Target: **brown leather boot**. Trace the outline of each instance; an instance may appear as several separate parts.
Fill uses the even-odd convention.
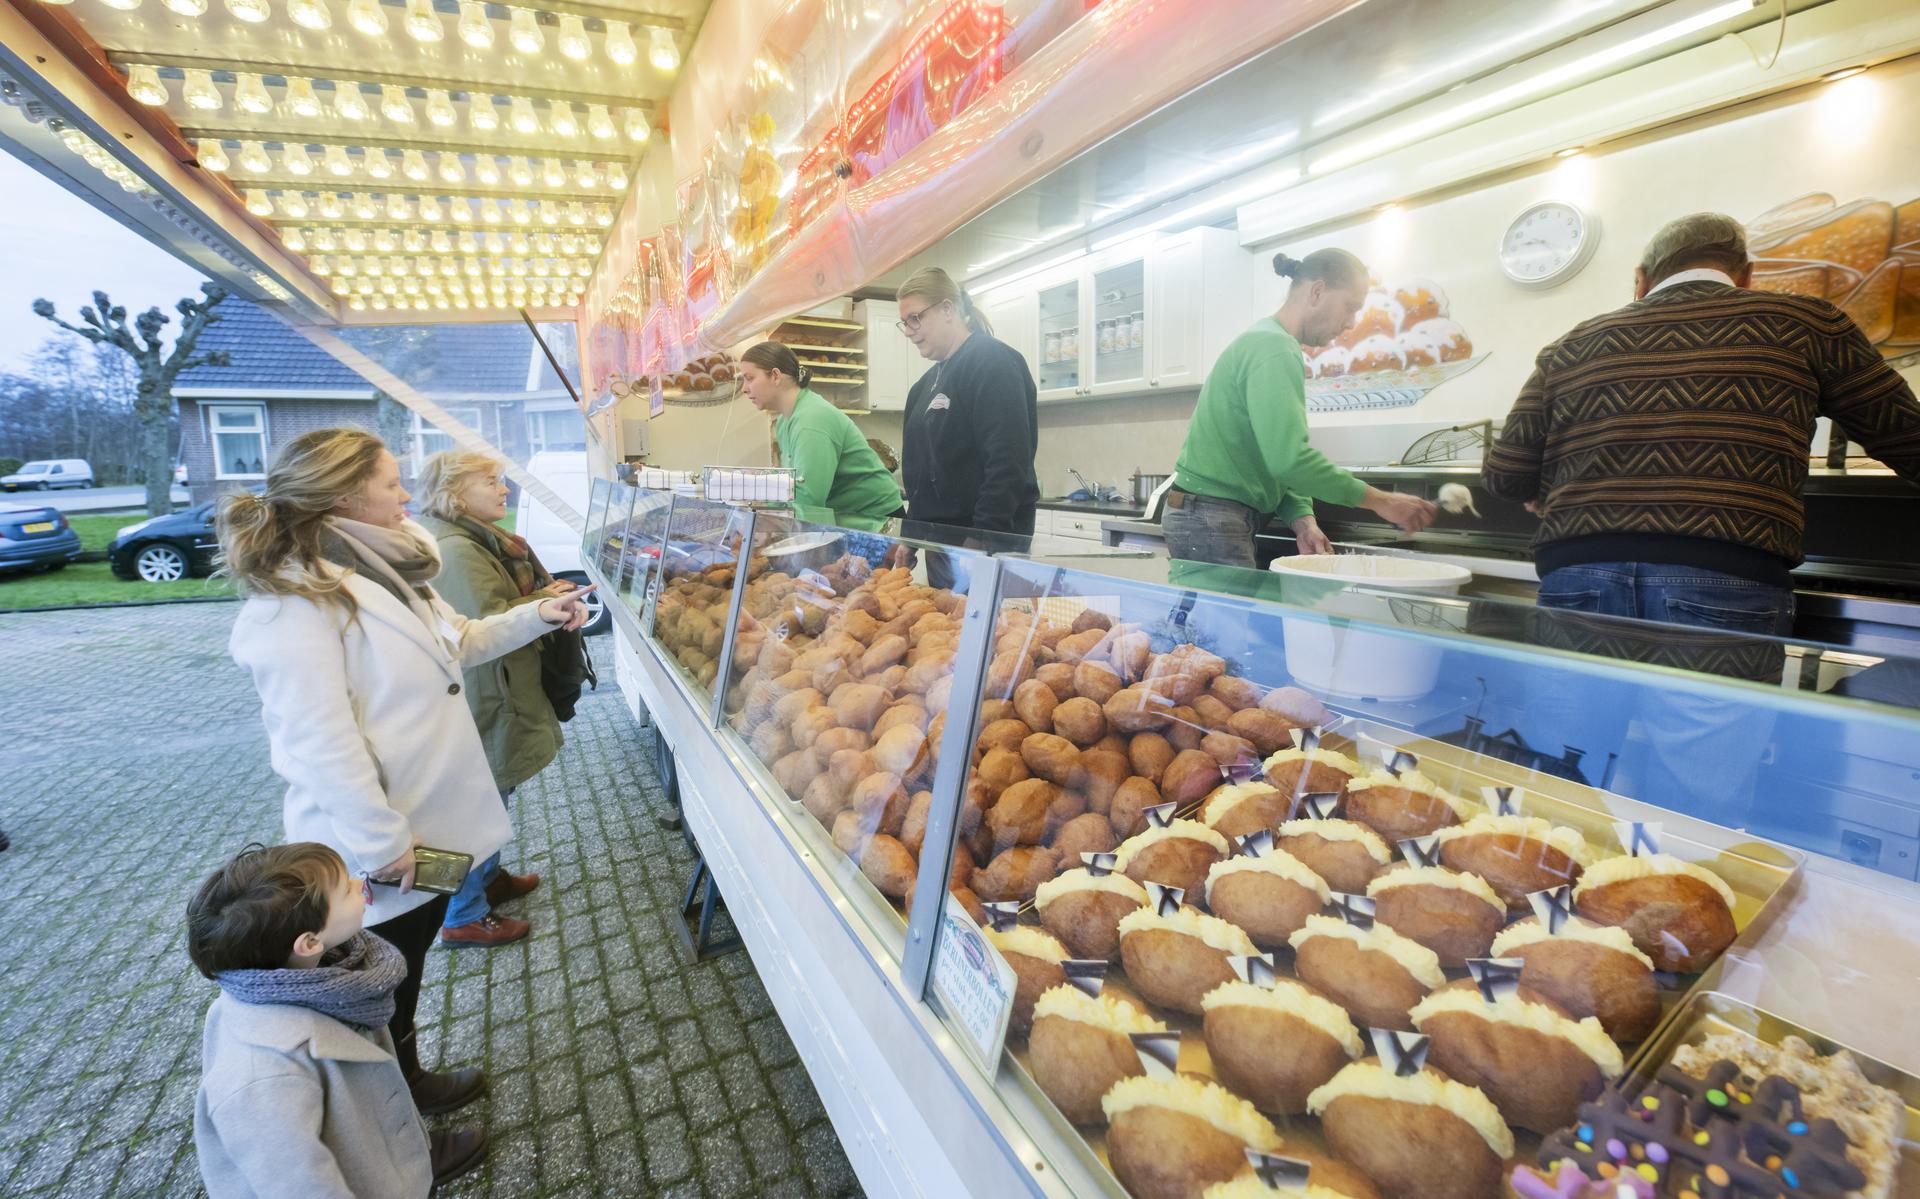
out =
[[[511,943],[527,936],[531,925],[526,921],[490,913],[481,919],[464,925],[443,928],[440,935],[442,943],[453,947],[466,946],[494,947]]]
[[[462,1107],[480,1097],[488,1089],[485,1072],[476,1068],[467,1068],[441,1073],[424,1070],[419,1061],[415,1033],[411,1033],[395,1043],[396,1058],[401,1066],[417,1109],[423,1116],[446,1113]]]
[[[536,889],[542,880],[538,873],[514,875],[503,870],[485,887],[485,896],[490,906],[497,907],[504,903],[520,898]]]
[[[434,1185],[438,1186],[469,1172],[478,1166],[485,1157],[487,1142],[484,1130],[476,1128],[463,1128],[452,1130],[430,1132],[430,1157]]]

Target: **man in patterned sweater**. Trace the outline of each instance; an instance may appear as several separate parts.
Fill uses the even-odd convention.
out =
[[[1744,229],[1729,217],[1705,212],[1675,220],[1656,233],[1635,273],[1635,302],[1580,325],[1544,349],[1484,465],[1484,483],[1494,494],[1524,502],[1543,520],[1534,548],[1542,606],[1782,636],[1794,621],[1790,569],[1802,562],[1803,489],[1816,417],[1827,416],[1854,441],[1908,479],[1920,483],[1920,402],[1849,317],[1825,299],[1750,290],[1751,268]]]

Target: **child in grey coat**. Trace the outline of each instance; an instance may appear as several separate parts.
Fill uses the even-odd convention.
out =
[[[296,1195],[327,1199],[424,1199],[435,1184],[471,1170],[484,1155],[484,1135],[475,1130],[429,1134],[416,1108],[386,1027],[407,965],[399,950],[362,929],[366,886],[327,845],[302,843],[272,847],[250,846],[207,879],[188,907],[188,950],[196,966],[222,989],[205,1017],[201,1082],[195,1107],[195,1145],[209,1199]]]

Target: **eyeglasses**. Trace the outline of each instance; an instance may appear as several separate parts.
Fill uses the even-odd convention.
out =
[[[918,330],[928,314],[947,302],[944,300],[928,306],[917,313],[906,315],[896,322],[896,328],[905,333],[910,333]]]

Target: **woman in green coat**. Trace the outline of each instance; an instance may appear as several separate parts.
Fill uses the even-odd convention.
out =
[[[417,481],[422,511],[419,523],[436,538],[442,567],[431,583],[448,604],[468,618],[480,618],[564,593],[574,585],[551,579],[523,539],[493,524],[505,517],[506,488],[499,462],[488,455],[464,451],[445,451],[428,458]],[[560,723],[542,685],[540,640],[464,672],[463,692],[474,717],[493,777],[504,798],[552,761],[563,743]],[[538,874],[514,875],[501,871],[497,855],[471,870],[466,884],[450,903],[440,938],[449,945],[500,945],[525,937],[530,927],[526,921],[500,915],[491,909],[537,887]]]

